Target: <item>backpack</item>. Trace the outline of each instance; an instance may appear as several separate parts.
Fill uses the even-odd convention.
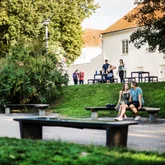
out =
[[[115,109],[116,105],[114,104],[106,104],[106,108]]]

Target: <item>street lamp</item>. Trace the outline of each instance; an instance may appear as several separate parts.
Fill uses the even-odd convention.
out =
[[[46,19],[48,20],[44,20],[42,23],[46,28],[46,32],[45,30],[46,34],[45,32],[46,36],[46,51],[48,48],[48,27],[50,20],[51,19]]]

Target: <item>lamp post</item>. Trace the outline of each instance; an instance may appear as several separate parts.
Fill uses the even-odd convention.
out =
[[[48,20],[45,20],[41,23],[45,26],[46,30],[45,29],[46,34],[45,32],[46,38],[46,51],[48,48],[48,27],[50,20],[51,19],[46,19]]]

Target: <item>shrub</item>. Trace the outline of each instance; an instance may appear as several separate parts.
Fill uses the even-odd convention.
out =
[[[4,65],[0,69],[0,87],[1,103],[49,103],[53,100],[58,97],[62,94],[62,85],[67,85],[68,81],[68,76],[63,69],[63,66],[58,62],[55,53],[43,53],[35,54],[35,52],[31,53],[28,49],[21,45],[17,45],[12,48],[6,58],[2,60]]]

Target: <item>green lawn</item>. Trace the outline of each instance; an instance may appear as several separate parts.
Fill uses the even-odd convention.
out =
[[[0,165],[93,165],[130,165],[165,165],[165,153],[160,154],[156,152],[150,152],[144,151],[139,152],[131,150],[128,150],[124,148],[109,148],[100,146],[82,145],[57,141],[44,141],[40,140],[36,141],[30,140],[23,140],[11,138],[0,138]]]
[[[84,107],[93,106],[104,106],[108,103],[117,103],[118,99],[119,91],[120,90],[122,85],[120,84],[94,84],[90,85],[86,84],[87,85],[76,85],[64,87],[64,96],[58,100],[56,100],[55,105],[50,108],[53,109],[53,110],[63,116],[78,117],[90,117],[90,112],[84,110]],[[159,117],[164,118],[165,118],[165,82],[157,82],[155,83],[139,83],[139,85],[143,90],[144,98],[145,102],[145,106],[154,107],[159,107],[162,109],[159,113]],[[99,116],[111,116],[110,112],[99,112]],[[148,114],[146,113],[141,112],[143,117],[144,116],[148,116]],[[131,112],[128,112],[128,115],[132,116]],[[114,116],[118,113],[112,115],[113,116]]]
[[[0,165],[66,165],[121,165],[165,165],[165,153],[152,152],[146,151],[139,151],[129,150],[125,148],[111,148],[100,146],[86,145],[82,145],[57,141],[30,140],[10,138],[0,138]],[[91,113],[85,110],[84,111],[84,107],[91,106],[104,106],[108,103],[116,103],[118,99],[118,93],[121,88],[121,84],[96,84],[92,85],[84,85],[70,86],[64,87],[64,96],[58,100],[56,100],[55,105],[50,107],[53,111],[60,113],[61,116],[78,117],[89,117]],[[157,83],[143,83],[139,85],[143,89],[145,102],[145,106],[156,107],[160,107],[161,110],[158,117],[165,117],[165,82],[161,82]],[[98,114],[101,116],[110,116],[110,113],[106,112],[103,112]]]

